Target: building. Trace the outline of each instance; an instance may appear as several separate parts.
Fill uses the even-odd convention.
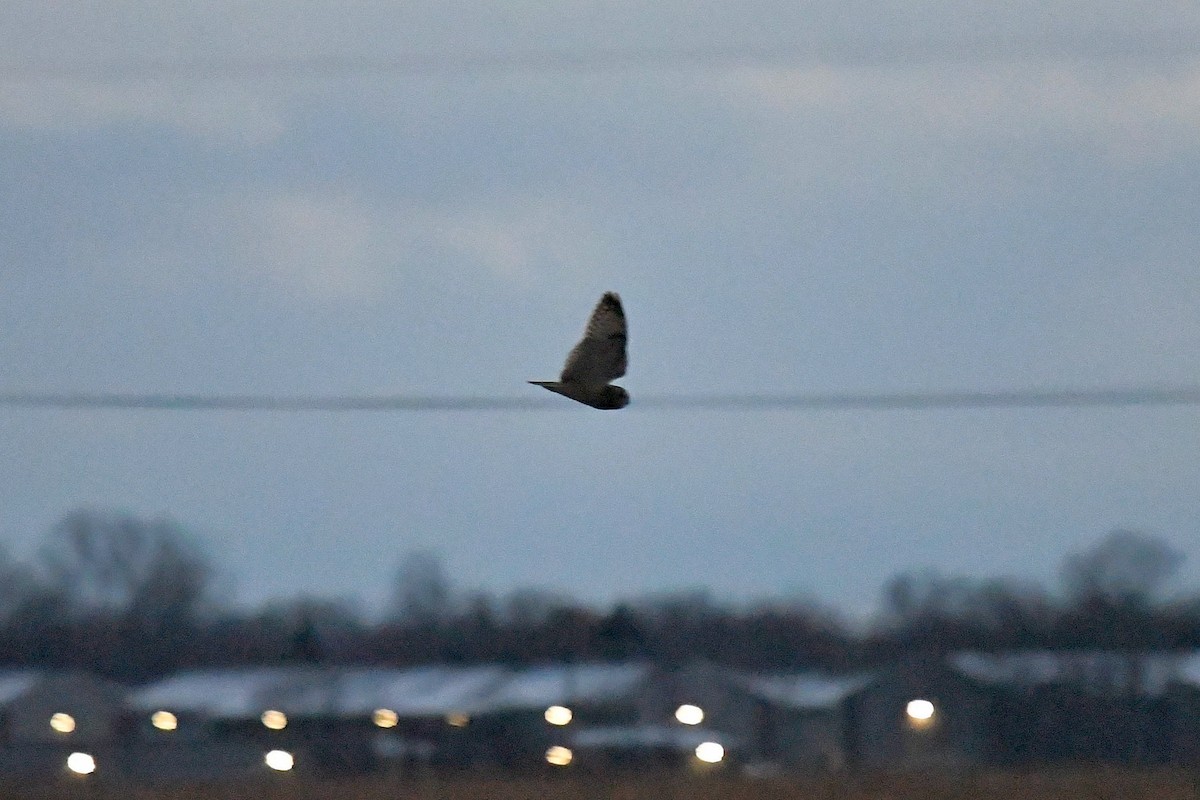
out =
[[[949,658],[949,666],[992,693],[988,719],[982,724],[990,740],[989,762],[1016,764],[1068,762],[1145,764],[1164,764],[1174,758],[1176,732],[1189,727],[1189,722],[1176,714],[1167,695],[1177,679],[1180,656],[1165,652],[1128,652],[1105,650],[1074,651],[1028,651],[987,654],[962,652]]]
[[[207,763],[236,761],[251,770],[260,770],[265,753],[279,748],[293,755],[295,768],[323,773],[358,772],[398,765],[454,760],[463,749],[456,729],[479,695],[491,690],[507,673],[500,667],[335,668],[298,666],[290,667],[187,671],[134,693],[129,704],[139,716],[142,741],[160,743],[159,757],[183,764],[189,752],[208,747],[224,755]]]
[[[10,776],[65,775],[68,757],[77,757],[76,766],[135,781],[220,780],[267,775],[272,769],[321,774],[440,769],[754,769],[804,772],[849,769],[943,769],[1071,762],[1200,765],[1200,653],[1139,653],[1104,651],[1025,651],[914,658],[855,674],[741,672],[702,662],[666,669],[642,662],[562,663],[531,665],[423,666],[414,668],[297,666],[185,671],[133,691],[86,674],[27,671],[0,672],[0,774]]]
[[[909,659],[875,671],[869,681],[846,699],[846,761],[854,767],[872,769],[952,769],[989,762],[993,756],[990,722],[995,690],[980,683],[939,657]]]
[[[569,748],[571,739],[577,731],[589,727],[621,728],[638,725],[653,715],[659,695],[656,671],[647,663],[573,663],[538,665],[513,670],[489,692],[479,696],[468,710],[474,760],[510,767],[531,767],[545,763],[552,748]]]
[[[111,766],[123,740],[125,690],[121,686],[82,672],[55,672],[24,670],[0,674],[0,773],[12,776],[42,776],[64,774],[71,753],[81,753],[107,769]]]
[[[851,761],[848,738],[851,721],[849,711],[851,698],[868,687],[876,679],[873,674],[832,675],[816,671],[784,674],[755,674],[731,673],[728,679],[733,689],[733,698],[743,698],[748,708],[737,728],[743,732],[747,759],[777,768],[810,771],[844,770]]]

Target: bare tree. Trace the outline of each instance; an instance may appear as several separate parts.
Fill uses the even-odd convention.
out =
[[[37,583],[31,571],[26,565],[14,560],[6,549],[0,548],[0,626],[10,625],[38,592]]]
[[[1057,610],[1044,590],[1036,584],[1008,579],[985,579],[963,576],[948,576],[932,571],[903,573],[890,580],[884,589],[878,626],[872,640],[872,647],[886,651],[916,647],[931,651],[945,651],[963,648],[984,648],[1045,646],[1055,622]]]
[[[1067,557],[1062,568],[1062,579],[1068,600],[1080,606],[1095,603],[1108,606],[1147,606],[1162,601],[1182,563],[1184,554],[1160,538],[1133,530],[1119,529],[1112,532],[1090,549]]]
[[[53,530],[49,540],[41,551],[42,573],[47,583],[63,592],[73,612],[84,615],[101,613],[148,618],[174,618],[198,612],[206,600],[213,570],[196,545],[178,524],[168,519],[144,519],[128,514],[85,509],[68,514]]]
[[[1105,684],[1113,691],[1137,695],[1149,666],[1141,655],[1149,651],[1180,645],[1176,626],[1180,619],[1168,606],[1168,594],[1184,555],[1160,538],[1130,530],[1115,530],[1089,549],[1064,559],[1062,579],[1067,601],[1059,621],[1061,639],[1071,644],[1095,646],[1124,651],[1125,656],[1106,663]]]
[[[561,592],[537,588],[519,588],[510,592],[500,599],[500,609],[501,619],[511,628],[532,628],[544,624],[557,613],[577,605],[573,599]]]
[[[409,626],[426,627],[443,622],[453,613],[452,588],[439,557],[433,551],[419,550],[407,554],[402,560],[398,571],[393,604],[393,615],[397,621]]]

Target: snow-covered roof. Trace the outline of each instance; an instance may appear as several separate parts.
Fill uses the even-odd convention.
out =
[[[1181,656],[1180,657],[1176,667],[1176,679],[1179,683],[1195,687],[1200,687],[1200,651]]]
[[[405,669],[385,668],[323,669],[308,667],[206,670],[183,672],[132,694],[131,706],[146,711],[165,709],[180,712],[191,712],[214,718],[255,718],[268,709],[276,709],[292,715],[368,716],[373,710],[387,707],[403,717],[439,716],[473,706],[480,695],[502,680],[505,673],[501,667],[464,667],[434,666]]]
[[[600,704],[629,698],[641,683],[650,676],[650,667],[646,665],[619,663],[615,664],[557,664],[532,667],[514,672],[492,692],[480,699],[473,712],[497,711],[527,709],[542,709],[554,704],[573,705]]]
[[[505,680],[507,672],[504,668],[495,666],[457,667],[433,666],[404,671],[393,675],[383,688],[377,707],[385,707],[394,710],[402,717],[444,716],[451,713],[467,711],[477,706],[482,698]]]
[[[291,668],[225,669],[184,671],[132,693],[129,700],[131,706],[136,709],[149,711],[165,709],[177,712],[192,712],[219,718],[235,718],[256,716],[271,706],[269,696],[275,693],[279,687],[301,679],[301,675],[310,673]]]
[[[365,668],[327,670],[308,667],[207,670],[184,672],[135,692],[130,700],[133,707],[147,712],[159,709],[194,713],[215,718],[255,718],[268,708],[294,715],[324,715],[347,716],[369,715],[374,709],[387,708],[406,718],[446,715],[457,712],[474,714],[528,708],[543,709],[552,704],[585,704],[626,697],[649,672],[648,666],[622,665],[559,665],[513,670],[499,666],[428,666],[405,669]]]
[[[813,672],[806,673],[761,675],[736,673],[730,676],[734,684],[753,696],[777,705],[798,710],[817,710],[833,708],[847,697],[863,688],[874,678],[866,673],[842,676]]]
[[[44,673],[34,670],[17,670],[0,672],[0,706],[8,704],[30,691],[36,683],[44,677]]]
[[[1078,651],[1027,651],[990,654],[969,652],[952,655],[949,660],[950,665],[967,676],[981,682],[999,686],[1032,687],[1056,684],[1070,684],[1099,689],[1126,687],[1150,695],[1161,694],[1176,676],[1185,657],[1172,653],[1132,653],[1096,650]]]
[[[218,719],[255,719],[270,708],[292,715],[367,717],[376,709],[389,708],[403,718],[440,717],[455,713],[478,714],[523,710],[540,711],[557,704],[578,707],[631,701],[653,674],[650,665],[631,663],[589,663],[512,668],[498,665],[397,668],[323,668],[300,666],[185,671],[129,694],[130,707],[147,712],[163,709]],[[1200,652],[1127,654],[1108,651],[1027,651],[995,654],[964,652],[949,657],[951,667],[976,681],[996,686],[1027,687],[1067,684],[1104,691],[1114,688],[1158,696],[1174,683],[1200,687]],[[871,683],[874,673],[845,675],[805,672],[788,674],[730,673],[729,680],[739,689],[765,701],[798,710],[827,710]],[[45,675],[40,671],[0,672],[0,707],[32,689]]]

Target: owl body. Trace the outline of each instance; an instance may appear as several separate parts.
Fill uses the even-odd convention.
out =
[[[623,388],[610,382],[624,375],[628,366],[627,349],[627,325],[619,296],[614,292],[607,292],[602,297],[589,319],[583,337],[570,352],[558,381],[529,381],[534,384],[595,408],[605,410],[621,409],[629,403],[629,393]]]
[[[530,381],[531,384],[540,386],[569,398],[601,410],[614,410],[622,408],[629,404],[630,398],[628,392],[622,387],[610,384],[599,387],[553,381]]]

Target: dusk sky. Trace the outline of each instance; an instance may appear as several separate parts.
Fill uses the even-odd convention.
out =
[[[871,410],[638,408],[638,396],[927,392],[1195,385],[1200,382],[1200,7],[1188,3],[1038,1],[1001,4],[805,2],[109,2],[65,4],[13,0],[0,7],[0,391],[531,398],[544,406],[524,410],[307,412],[0,408],[0,546],[13,558],[30,559],[60,517],[83,506],[174,518],[195,535],[245,603],[306,593],[379,604],[406,552],[435,550],[458,590],[549,589],[597,604],[699,586],[728,601],[808,597],[855,614],[873,610],[886,579],[906,569],[1055,581],[1061,560],[1119,527],[1154,533],[1188,555],[1179,587],[1200,587],[1200,406]],[[629,322],[628,409],[598,412],[525,383],[554,377],[605,290],[620,292]]]

